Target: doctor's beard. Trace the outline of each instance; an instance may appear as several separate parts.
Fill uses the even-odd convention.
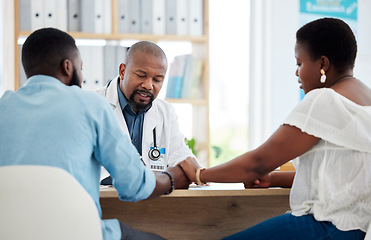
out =
[[[128,102],[132,109],[138,111],[147,111],[152,105],[152,103],[154,99],[154,95],[148,91],[142,90],[137,89],[133,91],[128,100]],[[135,102],[134,98],[135,94],[140,93],[140,92],[145,93],[150,95],[150,99],[148,103],[146,104],[144,104],[140,102]]]

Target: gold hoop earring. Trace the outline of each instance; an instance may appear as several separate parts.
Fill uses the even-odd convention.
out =
[[[325,71],[322,69],[321,68],[320,72],[322,76],[321,75],[320,81],[321,83],[325,83],[326,79]]]

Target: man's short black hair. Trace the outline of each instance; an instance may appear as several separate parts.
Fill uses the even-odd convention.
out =
[[[326,56],[338,72],[341,73],[350,68],[353,69],[357,51],[357,45],[355,37],[350,27],[342,20],[334,18],[322,18],[306,24],[297,31],[296,38],[297,43],[302,45],[308,52],[312,60],[316,60],[322,56]]]
[[[69,34],[54,28],[44,28],[35,31],[27,38],[22,48],[22,63],[27,77],[30,77],[34,75],[41,74],[52,76],[55,76],[58,71],[63,60],[68,59],[72,59],[76,56],[77,48],[74,39]]]

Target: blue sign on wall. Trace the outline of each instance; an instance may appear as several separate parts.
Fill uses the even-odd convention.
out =
[[[326,16],[340,18],[345,20],[346,19],[357,20],[357,9],[358,7],[357,0],[300,0],[300,13],[306,13]]]

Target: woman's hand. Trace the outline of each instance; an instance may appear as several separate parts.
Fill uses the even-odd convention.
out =
[[[183,170],[184,172],[187,176],[190,181],[194,182],[198,181],[196,179],[196,173],[197,169],[201,167],[195,159],[191,157],[187,157],[186,159],[179,163],[178,164]]]
[[[256,180],[253,182],[244,182],[245,189],[246,188],[266,188],[270,187],[271,181],[271,173],[269,173],[261,178]]]

